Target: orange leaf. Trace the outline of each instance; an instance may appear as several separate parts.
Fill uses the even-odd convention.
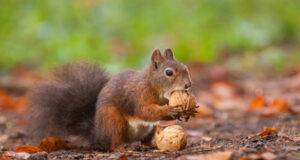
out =
[[[8,92],[3,91],[5,90],[0,89],[0,108],[4,108],[9,107],[13,105],[13,101],[11,97],[6,93]]]
[[[263,95],[259,95],[253,99],[249,107],[251,110],[254,110],[261,107],[265,106],[265,96]]]
[[[27,99],[24,97],[17,98],[11,97],[8,93],[1,89],[0,90],[0,108],[3,108],[15,110],[17,111],[25,107],[27,102]]]
[[[13,160],[11,158],[3,156],[2,158],[0,155],[0,160]]]
[[[33,146],[28,144],[29,145],[18,147],[16,150],[16,152],[25,152],[30,153],[43,152],[43,150],[41,148]]]
[[[14,104],[13,107],[15,110],[19,110],[23,108],[27,105],[27,98],[25,97],[18,97],[20,98],[16,99]]]
[[[5,152],[0,152],[0,160],[13,160],[10,158],[5,155]]]
[[[233,152],[231,151],[220,151],[218,152],[213,152],[205,155],[201,155],[199,156],[193,157],[194,159],[203,160],[229,160]],[[188,157],[185,159],[189,159]]]
[[[123,155],[119,157],[119,160],[128,160],[128,156],[127,155]]]
[[[282,136],[281,138],[287,140],[292,140],[290,137],[286,136]]]
[[[69,147],[67,143],[63,140],[57,137],[50,137],[42,139],[41,143],[40,141],[40,145],[39,147],[47,152],[52,152],[63,149],[69,149]]]
[[[282,112],[286,111],[288,108],[288,104],[285,100],[281,99],[275,99],[270,105],[270,107],[276,107],[277,108]]]
[[[270,133],[277,133],[277,129],[274,127],[270,128],[272,127],[266,127],[264,131],[256,135],[259,136],[264,136],[269,134]]]

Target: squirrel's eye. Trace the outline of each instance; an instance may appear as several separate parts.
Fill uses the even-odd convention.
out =
[[[172,76],[173,75],[173,71],[169,70],[166,70],[166,75],[168,76]]]

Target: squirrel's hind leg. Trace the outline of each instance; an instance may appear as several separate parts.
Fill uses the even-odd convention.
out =
[[[108,106],[106,107],[101,107],[101,110],[96,112],[94,131],[94,143],[98,146],[103,150],[110,151],[123,150],[124,148],[124,140],[126,136],[127,132],[127,123],[126,119],[122,116],[116,107],[112,106]]]
[[[141,144],[146,146],[149,147],[153,147],[152,141],[154,137],[155,133],[157,127],[153,127],[153,128],[149,134],[143,139],[141,140]]]

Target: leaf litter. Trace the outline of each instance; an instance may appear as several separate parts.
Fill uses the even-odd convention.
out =
[[[30,133],[25,133],[26,125],[30,120],[23,118],[22,113],[26,108],[26,98],[25,94],[15,96],[13,92],[0,87],[0,141],[2,145],[0,147],[0,159],[29,159],[33,157],[43,159],[43,158],[54,159],[154,159],[204,159],[229,160],[233,159],[242,160],[263,159],[267,160],[276,159],[299,159],[300,133],[300,119],[299,115],[300,111],[300,84],[293,81],[299,80],[300,73],[287,77],[283,76],[275,78],[237,78],[227,71],[218,67],[210,67],[209,74],[201,75],[205,73],[200,66],[195,69],[191,69],[194,74],[192,77],[194,84],[191,90],[197,98],[199,106],[197,117],[191,119],[188,123],[178,121],[162,122],[161,125],[170,125],[177,124],[183,126],[188,135],[188,143],[186,149],[173,152],[166,151],[162,152],[158,150],[154,147],[150,148],[143,148],[139,144],[125,145],[126,152],[101,152],[94,150],[84,141],[78,140],[79,147],[73,147],[69,142],[78,141],[74,137],[64,140],[57,137],[47,137],[40,141],[40,146],[27,137]],[[19,75],[14,73],[13,77],[18,76],[20,80],[27,76]],[[41,81],[33,76],[34,81]],[[213,72],[215,68],[219,72]]]

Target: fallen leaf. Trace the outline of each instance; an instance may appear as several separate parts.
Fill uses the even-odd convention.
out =
[[[88,158],[92,158],[90,159],[94,158],[94,155],[93,154],[89,154],[88,157]]]
[[[184,159],[195,160],[229,160],[233,152],[231,151],[224,151],[222,152],[216,152],[205,155],[195,156],[190,156],[184,157]]]
[[[15,98],[14,105],[12,106],[14,110],[20,110],[26,106],[27,104],[27,98],[23,96],[24,97],[20,97],[16,99]]]
[[[212,140],[212,137],[204,136],[202,136],[201,139],[208,142]]]
[[[210,87],[211,92],[217,97],[223,99],[235,97],[238,93],[238,90],[236,86],[232,83],[228,81],[224,80],[219,80],[214,82],[213,82]]]
[[[273,117],[279,114],[288,110],[289,108],[289,106],[286,100],[282,99],[275,99],[272,101],[267,103],[265,99],[265,97],[263,94],[258,96],[253,100],[252,101],[250,105],[249,104],[249,109],[253,111],[254,110],[262,117]]]
[[[29,158],[31,154],[24,152],[19,152],[18,154],[17,152],[15,158],[18,159],[28,159]]]
[[[269,134],[270,133],[277,133],[277,129],[274,127],[266,127],[264,131],[262,132],[257,134],[256,136],[264,136]]]
[[[293,105],[288,108],[291,113],[296,114],[300,114],[300,105],[299,104],[297,105]]]
[[[290,137],[286,136],[282,136],[281,138],[287,140],[292,140],[293,141]]]
[[[47,152],[52,152],[63,149],[69,149],[69,147],[67,143],[63,140],[57,137],[49,137],[42,139],[42,141],[40,142],[40,146],[39,147],[43,150]]]
[[[27,103],[27,101],[26,97],[22,97],[16,98],[12,97],[5,91],[1,89],[0,90],[0,110],[1,108],[4,109],[10,109],[15,111],[19,111],[25,107]]]
[[[119,160],[128,160],[128,156],[127,155],[123,155],[119,157]]]
[[[272,160],[276,159],[276,157],[273,153],[269,152],[265,152],[261,154],[262,159],[267,160]]]
[[[265,106],[265,96],[262,94],[257,96],[251,101],[249,108],[251,109],[249,110],[254,110],[261,107]]]
[[[7,151],[0,153],[0,160],[4,160],[19,159],[28,159],[30,156],[30,154],[25,152],[21,152],[17,153],[12,151]]]
[[[237,98],[227,99],[220,99],[217,98],[213,99],[213,105],[216,109],[221,110],[244,110],[244,106],[242,101],[241,100]]]
[[[12,106],[13,105],[12,98],[6,93],[8,92],[3,91],[5,90],[0,89],[0,108],[5,108],[9,106]]]
[[[0,160],[13,160],[9,157],[15,157],[16,153],[15,155],[15,152],[11,151],[7,151],[3,152],[0,152]]]
[[[42,81],[42,77],[32,70],[28,68],[18,68],[12,73],[12,77],[17,80],[22,80],[31,81],[35,83],[41,82]]]
[[[9,136],[8,134],[3,134],[5,135],[0,135],[0,143],[2,143],[8,140]]]
[[[274,107],[279,109],[279,111],[283,112],[287,110],[288,108],[288,104],[285,100],[281,99],[275,99],[274,102],[273,100],[269,106],[272,107]]]
[[[276,155],[272,154],[274,153],[269,152],[265,152],[263,153],[253,153],[246,156],[248,157],[243,157],[243,160],[254,160],[258,159],[265,160],[272,160],[276,159]]]
[[[7,157],[1,157],[0,155],[0,160],[13,160],[11,158]]]
[[[27,144],[26,146],[22,146],[17,148],[16,150],[17,154],[19,152],[34,153],[39,152],[43,152],[43,150],[41,148],[37,147]]]

